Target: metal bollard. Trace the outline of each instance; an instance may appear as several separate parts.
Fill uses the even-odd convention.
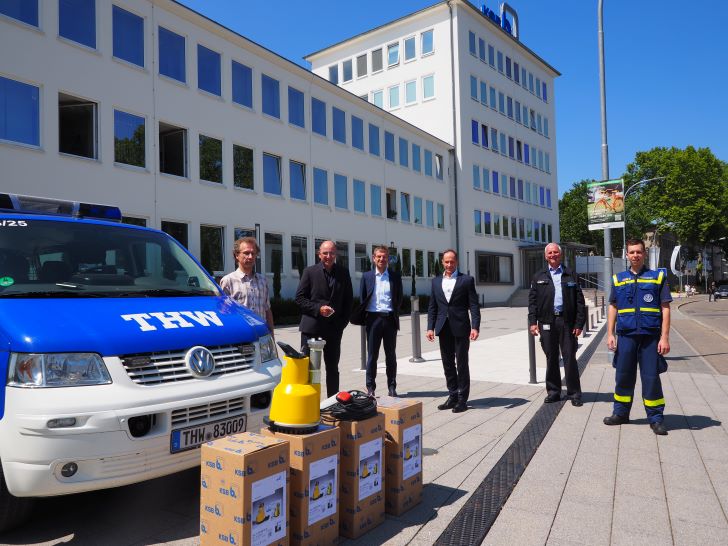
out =
[[[528,319],[527,322],[528,347],[529,353],[529,384],[537,384],[536,371],[536,364],[535,341],[535,336],[531,335],[530,330],[530,325],[528,325]]]
[[[366,370],[367,358],[367,340],[366,329],[363,324],[360,328],[361,359],[360,366],[360,370]]]
[[[418,363],[425,362],[421,354],[421,340],[420,323],[419,302],[419,298],[416,296],[410,296],[411,304],[411,317],[412,339],[412,357],[408,360],[411,362]]]
[[[585,306],[586,318],[585,327],[586,325],[586,330],[587,332],[591,330],[591,317],[590,308],[587,304],[587,306]]]

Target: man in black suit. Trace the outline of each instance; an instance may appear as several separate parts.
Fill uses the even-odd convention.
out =
[[[352,285],[349,270],[336,263],[336,244],[332,241],[325,241],[320,245],[318,253],[320,262],[305,269],[300,280],[295,299],[302,313],[299,329],[301,333],[301,345],[305,355],[309,354],[308,340],[312,338],[323,338],[326,342],[323,353],[326,372],[327,398],[339,392],[339,372],[338,367],[342,334],[349,321],[353,299]]]
[[[468,355],[470,341],[474,341],[478,339],[481,316],[473,277],[457,271],[458,258],[455,250],[449,249],[444,252],[442,260],[444,275],[433,279],[428,311],[428,329],[425,335],[429,341],[433,341],[436,334],[439,338],[440,350],[449,396],[445,403],[438,406],[439,410],[451,409],[455,413],[466,412],[470,386]]]
[[[383,342],[385,354],[388,395],[396,397],[396,374],[397,370],[396,351],[396,338],[399,327],[399,311],[402,301],[403,289],[401,276],[389,267],[389,252],[387,246],[379,246],[374,249],[372,257],[375,269],[365,272],[361,280],[360,299],[366,312],[365,324],[366,328],[368,351],[366,375],[366,383],[367,391],[370,396],[375,396],[377,368],[380,346]]]
[[[547,395],[545,399],[546,403],[556,402],[560,400],[562,383],[559,365],[559,350],[563,359],[568,398],[574,406],[582,406],[580,380],[576,358],[577,338],[582,332],[586,317],[584,297],[575,272],[561,264],[562,254],[560,246],[555,243],[548,243],[544,252],[548,267],[536,273],[533,277],[529,294],[528,320],[530,333],[534,336],[540,335],[541,345],[547,359],[546,382]]]

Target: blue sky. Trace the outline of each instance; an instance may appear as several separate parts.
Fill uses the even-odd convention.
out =
[[[728,162],[728,71],[725,64],[728,53],[728,2],[721,0],[604,0],[604,19],[610,178],[619,177],[638,152],[658,146],[709,147],[718,158]],[[508,0],[518,13],[521,41],[562,73],[555,84],[559,195],[583,178],[601,178],[601,142],[597,35],[597,0],[564,0],[555,3],[544,0]],[[182,0],[183,4],[291,60],[303,65],[302,56],[432,4],[434,0],[367,0],[361,3],[342,0],[265,1],[239,0]],[[485,1],[489,8],[497,10],[496,0]]]

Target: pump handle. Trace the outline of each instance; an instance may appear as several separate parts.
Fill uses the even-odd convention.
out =
[[[301,359],[306,358],[304,354],[298,351],[288,344],[278,340],[277,344],[284,352],[288,357],[296,359]]]

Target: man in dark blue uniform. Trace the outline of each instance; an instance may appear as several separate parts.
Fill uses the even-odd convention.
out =
[[[603,418],[606,425],[620,425],[628,422],[635,386],[638,361],[642,386],[642,396],[649,424],[656,435],[667,435],[663,422],[663,416],[665,403],[659,374],[667,369],[664,357],[669,352],[670,306],[672,299],[664,270],[653,271],[644,266],[645,246],[643,240],[631,239],[627,241],[627,256],[631,265],[629,270],[614,275],[608,316],[607,347],[614,352],[614,366],[616,370],[616,381],[612,416]]]

